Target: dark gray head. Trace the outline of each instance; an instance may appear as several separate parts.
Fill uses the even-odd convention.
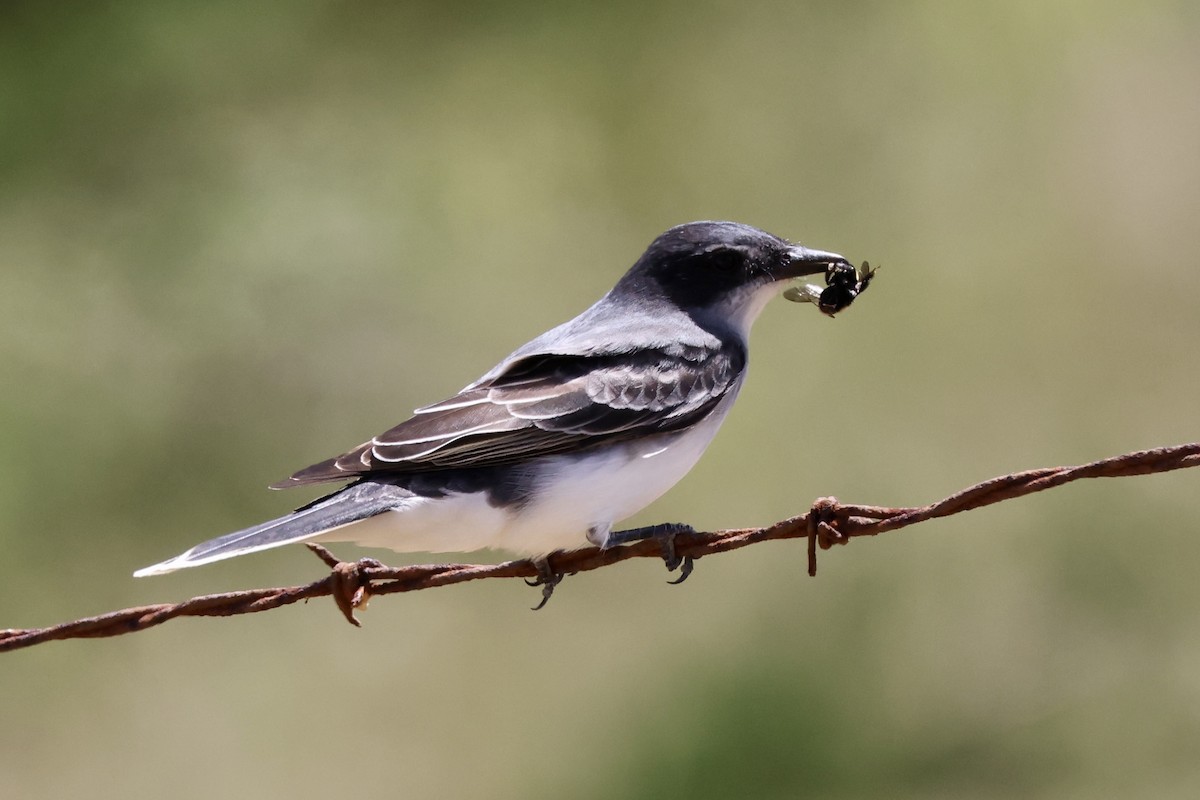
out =
[[[841,255],[807,248],[748,225],[725,221],[702,221],[683,224],[667,230],[654,241],[614,289],[629,296],[667,296],[678,306],[692,313],[719,317],[744,333],[769,299],[782,291],[790,280],[801,276],[825,272],[829,265],[849,263]]]

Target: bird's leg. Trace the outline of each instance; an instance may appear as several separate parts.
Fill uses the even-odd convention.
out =
[[[672,572],[679,568],[680,574],[678,578],[668,582],[676,586],[686,580],[693,570],[694,565],[693,558],[688,555],[681,557],[675,551],[675,537],[680,534],[696,533],[692,526],[682,523],[664,523],[655,525],[621,531],[611,532],[603,546],[608,547],[627,544],[648,539],[658,540],[662,549],[662,556],[667,569]]]
[[[530,559],[538,571],[538,578],[533,581],[526,580],[527,585],[533,587],[542,586],[542,600],[530,610],[538,611],[542,609],[548,602],[557,586],[562,580],[565,575],[554,571],[550,564],[548,555]]]

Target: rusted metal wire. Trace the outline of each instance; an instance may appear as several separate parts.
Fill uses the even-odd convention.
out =
[[[733,550],[763,541],[807,538],[809,575],[816,575],[816,550],[847,543],[851,538],[877,535],[936,518],[948,516],[1040,491],[1085,478],[1120,477],[1166,472],[1200,465],[1200,442],[1124,454],[1083,465],[1037,469],[1001,476],[967,488],[933,504],[921,507],[897,508],[844,504],[831,497],[819,498],[807,513],[765,527],[677,534],[674,545],[677,556],[694,559]],[[357,626],[354,611],[364,607],[371,596],[413,591],[489,578],[538,578],[544,574],[532,560],[516,560],[493,565],[448,564],[389,567],[371,559],[343,563],[319,545],[309,545],[332,570],[329,576],[302,586],[249,590],[201,596],[179,603],[134,607],[43,628],[0,630],[0,653],[54,640],[107,637],[140,631],[183,616],[225,616],[261,612],[316,597],[333,596],[346,619]],[[592,548],[550,554],[548,567],[558,575],[586,572],[632,558],[663,557],[662,543],[649,540],[607,550]]]

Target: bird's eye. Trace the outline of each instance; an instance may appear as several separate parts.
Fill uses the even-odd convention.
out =
[[[708,254],[707,259],[714,269],[723,272],[732,272],[741,268],[743,261],[742,254],[734,250],[724,249],[719,249]]]

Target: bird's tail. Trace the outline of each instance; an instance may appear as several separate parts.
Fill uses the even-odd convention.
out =
[[[346,487],[282,517],[221,536],[197,545],[177,556],[133,572],[134,577],[158,575],[313,538],[329,531],[379,514],[396,507],[408,494],[397,487],[369,482],[360,482]]]

